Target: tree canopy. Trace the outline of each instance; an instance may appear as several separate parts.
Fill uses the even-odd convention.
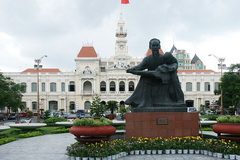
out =
[[[224,73],[223,77],[221,78],[220,89],[221,90],[223,91],[223,106],[226,107],[232,106],[236,107],[240,102],[240,64],[232,64],[228,69],[229,71]],[[220,98],[222,98],[221,96]]]
[[[19,108],[22,110],[23,105],[21,105],[22,103],[22,94],[25,90],[25,86],[24,85],[16,84],[11,78],[7,77],[6,77],[0,73],[0,109],[4,110],[6,106],[7,107],[13,109],[11,110],[16,112],[18,109]]]
[[[93,97],[93,102],[91,104],[90,110],[90,114],[95,117],[101,117],[103,115],[104,111],[104,106],[101,102],[101,97],[100,99],[99,95],[95,94],[94,99]]]
[[[117,111],[118,107],[118,102],[113,100],[109,100],[111,101],[107,101],[107,106],[106,107],[108,108],[105,108],[111,111],[111,114],[113,114],[116,109]]]

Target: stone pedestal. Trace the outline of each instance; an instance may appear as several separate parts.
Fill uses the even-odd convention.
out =
[[[130,113],[126,114],[126,140],[128,140],[132,137],[144,137],[153,138],[160,137],[164,138],[175,137],[196,136],[200,135],[199,134],[199,116],[197,112],[152,112],[146,113]]]

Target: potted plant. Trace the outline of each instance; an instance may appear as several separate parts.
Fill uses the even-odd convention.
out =
[[[240,131],[240,116],[221,116],[217,118],[217,122],[213,127],[213,131],[218,134],[219,137],[222,138],[231,140],[235,141],[240,142],[240,137],[239,139]],[[221,133],[225,133],[229,135],[221,135]]]
[[[236,134],[240,134],[240,116],[221,116],[217,118],[217,122],[213,127],[213,131],[219,134],[217,135],[220,135],[222,133]]]
[[[106,102],[108,103],[107,104],[106,109],[111,111],[111,114],[107,115],[108,118],[112,120],[113,119],[117,116],[114,114],[114,111],[118,109],[118,104],[117,106],[118,102],[117,101],[111,100]]]
[[[112,121],[108,119],[104,118],[97,119],[87,118],[83,118],[81,119],[77,119],[73,121],[73,125],[70,129],[70,133],[74,134],[76,136],[76,140],[83,143],[90,142],[94,142],[92,143],[103,141],[101,140],[105,141],[109,140],[111,136],[115,133],[116,129],[116,128],[112,126]]]

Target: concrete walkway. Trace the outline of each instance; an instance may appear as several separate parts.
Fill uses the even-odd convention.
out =
[[[67,155],[65,155],[67,146],[76,142],[73,135],[69,133],[65,133],[61,134],[47,135],[35,137],[30,138],[22,139],[9,143],[0,146],[0,159],[3,160],[13,160],[17,159],[21,160],[25,159],[26,160],[67,160],[69,159]],[[217,160],[218,158],[206,156],[204,155],[179,155],[175,154],[177,155],[130,155],[126,157],[119,158],[119,160],[174,160]]]

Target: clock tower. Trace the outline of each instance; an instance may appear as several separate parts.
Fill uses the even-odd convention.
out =
[[[115,48],[115,53],[116,55],[121,54],[126,54],[128,53],[127,42],[126,35],[127,37],[127,31],[125,29],[125,23],[122,17],[122,15],[121,13],[120,20],[118,22],[118,27],[116,31],[116,36],[117,38]]]

